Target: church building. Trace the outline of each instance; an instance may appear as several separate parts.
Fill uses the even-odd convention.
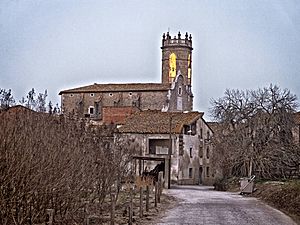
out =
[[[193,110],[192,77],[192,36],[187,33],[182,37],[180,32],[172,38],[168,32],[162,35],[162,68],[161,83],[125,83],[103,84],[95,83],[91,85],[60,91],[62,112],[66,114],[72,113],[80,117],[85,117],[106,122],[120,122],[124,119],[121,115],[129,115],[135,111],[152,110],[160,110],[166,112],[180,112]]]

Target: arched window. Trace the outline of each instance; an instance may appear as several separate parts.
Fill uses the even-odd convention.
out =
[[[174,81],[173,80],[176,76],[176,57],[175,53],[171,53],[169,59],[169,77],[170,81]]]

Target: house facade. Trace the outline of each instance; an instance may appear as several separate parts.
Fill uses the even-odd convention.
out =
[[[141,146],[142,151],[140,155],[147,159],[143,164],[143,169],[152,170],[160,161],[154,160],[150,160],[160,158],[164,160],[165,165],[164,178],[168,181],[169,159],[169,148],[171,155],[171,183],[184,184],[204,184],[209,185],[213,184],[215,179],[214,170],[211,165],[210,159],[213,152],[211,141],[213,133],[203,118],[203,113],[197,112],[163,112],[155,110],[147,110],[135,114],[127,118],[125,124],[119,127],[119,132],[125,137],[130,138],[134,138]]]

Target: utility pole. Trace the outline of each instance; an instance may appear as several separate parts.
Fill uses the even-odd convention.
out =
[[[169,123],[170,121],[169,134],[169,142],[168,157],[168,189],[170,189],[171,183],[171,161],[172,145],[172,139],[171,135],[172,127],[172,116],[170,113],[170,119]]]

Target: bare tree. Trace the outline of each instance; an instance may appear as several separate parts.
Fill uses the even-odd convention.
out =
[[[80,213],[86,206],[87,202],[105,210],[105,199],[110,195],[112,190],[119,190],[121,181],[127,175],[131,157],[134,151],[131,144],[115,135],[115,126],[93,126],[86,121],[75,118],[35,112],[23,107],[14,107],[7,111],[0,111],[0,224],[31,224],[42,223],[47,220],[47,210],[53,210],[55,224],[83,223],[83,218],[87,215]],[[116,196],[113,201],[118,201]]]
[[[299,165],[300,157],[299,152],[292,141],[292,129],[294,125],[293,115],[297,107],[296,96],[292,94],[286,89],[282,90],[277,86],[272,84],[267,88],[243,91],[237,90],[226,90],[225,96],[216,100],[212,100],[211,114],[219,123],[219,128],[215,134],[214,142],[216,155],[213,157],[223,165],[225,173],[229,175],[248,176],[255,174],[265,178],[278,177],[284,177],[296,170]]]
[[[12,94],[11,89],[5,90],[0,88],[0,109],[5,109],[9,107],[14,105],[15,104],[15,100]]]
[[[46,112],[46,99],[48,95],[47,92],[47,91],[46,89],[44,93],[39,93],[35,102],[36,102],[36,111],[41,112]]]

